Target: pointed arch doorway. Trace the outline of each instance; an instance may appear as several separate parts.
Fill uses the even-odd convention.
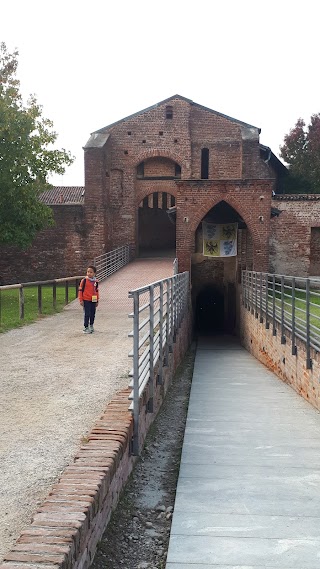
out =
[[[238,212],[225,201],[221,201],[209,210],[202,219],[195,233],[195,246],[191,261],[192,300],[194,315],[194,322],[196,333],[202,335],[237,334],[237,288],[240,281],[241,269],[246,268],[252,268],[253,249],[251,236],[246,224]],[[218,226],[222,229],[235,227],[235,234],[236,240],[232,253],[228,256],[229,247],[224,250],[225,257],[217,242],[211,243],[211,249],[207,247],[205,236],[205,225]],[[227,236],[226,241],[230,241]]]

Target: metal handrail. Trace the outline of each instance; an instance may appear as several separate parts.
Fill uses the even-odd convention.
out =
[[[178,330],[189,307],[189,272],[175,274],[171,277],[157,281],[145,286],[129,291],[129,296],[133,301],[133,311],[129,316],[133,321],[133,331],[128,335],[133,337],[133,349],[128,356],[133,358],[133,366],[129,374],[132,379],[130,385],[132,390],[129,396],[131,403],[129,407],[134,417],[133,454],[139,454],[139,400],[148,385],[149,386],[147,412],[153,412],[153,403],[155,384],[162,384],[163,368],[168,364],[169,354],[172,350]],[[155,367],[158,371],[155,379]]]
[[[296,338],[302,340],[306,346],[306,369],[312,369],[311,348],[320,351],[320,281],[316,278],[307,278],[257,272],[244,270],[242,274],[242,302],[256,317],[260,316],[260,323],[265,319],[267,329],[272,321],[273,336],[277,336],[277,328],[276,324],[280,325],[281,335],[281,343],[285,344],[287,340],[285,330],[291,338],[293,356],[297,354]]]
[[[97,270],[97,277],[98,281],[102,281],[124,266],[129,263],[130,259],[130,249],[129,245],[124,245],[113,250],[105,253],[99,256],[95,257],[94,264]]]

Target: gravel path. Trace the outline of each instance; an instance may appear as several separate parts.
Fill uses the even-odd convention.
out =
[[[88,433],[116,391],[128,385],[128,373],[131,363],[127,355],[132,346],[132,339],[127,338],[131,323],[127,316],[131,309],[131,302],[128,298],[128,290],[172,275],[172,259],[137,260],[126,266],[100,285],[101,301],[97,310],[95,333],[87,336],[82,333],[82,311],[77,300],[73,302],[60,314],[40,320],[31,325],[0,335],[1,396],[0,405],[0,426],[2,435],[0,441],[0,561],[10,549],[22,531],[30,522],[31,517],[65,467],[73,460],[82,438]]]

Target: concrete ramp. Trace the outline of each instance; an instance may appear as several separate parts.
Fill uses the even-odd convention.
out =
[[[197,350],[170,541],[166,569],[277,569],[319,569],[320,560],[320,414],[239,345],[235,338],[200,338]]]

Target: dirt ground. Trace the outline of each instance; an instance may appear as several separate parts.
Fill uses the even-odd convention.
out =
[[[91,569],[164,569],[166,562],[179,468],[194,364],[195,346],[193,345],[178,370],[161,409],[147,437],[145,447],[137,464],[124,490],[119,503],[98,546]]]

